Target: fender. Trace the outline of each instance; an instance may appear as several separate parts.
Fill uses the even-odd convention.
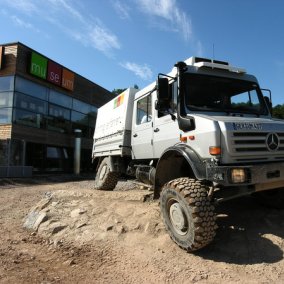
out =
[[[155,182],[154,191],[154,196],[158,198],[161,187],[166,183],[171,180],[181,177],[190,177],[195,178],[201,180],[206,178],[206,165],[197,153],[193,149],[188,146],[184,144],[177,144],[165,150],[162,155],[158,161],[156,168]]]

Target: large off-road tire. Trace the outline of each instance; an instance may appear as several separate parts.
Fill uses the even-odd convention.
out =
[[[102,190],[113,190],[115,187],[118,181],[118,179],[120,175],[118,172],[111,172],[110,161],[111,160],[107,157],[105,157],[102,161],[98,169],[95,180],[95,189]]]
[[[160,205],[163,219],[165,226],[171,237],[179,246],[189,252],[197,250],[209,244],[214,238],[217,229],[216,218],[214,211],[214,207],[211,203],[208,197],[208,187],[200,181],[194,179],[184,178],[179,178],[169,182],[163,186],[160,198]]]
[[[284,188],[278,188],[280,189],[276,189],[258,192],[253,195],[257,200],[260,204],[270,208],[279,209],[284,209]]]

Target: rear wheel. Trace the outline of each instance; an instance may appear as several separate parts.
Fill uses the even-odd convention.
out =
[[[118,181],[119,175],[121,175],[117,172],[111,172],[110,161],[109,157],[105,157],[101,163],[98,169],[95,180],[95,189],[104,190],[113,190],[115,187]]]
[[[171,237],[180,247],[190,252],[200,249],[210,243],[214,238],[217,227],[215,220],[214,207],[211,203],[208,197],[208,187],[198,180],[186,178],[178,178],[167,183],[164,186],[161,193],[160,204],[162,215],[165,226]]]

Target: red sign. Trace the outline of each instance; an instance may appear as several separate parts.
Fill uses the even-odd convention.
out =
[[[62,81],[62,67],[58,64],[52,61],[48,61],[48,67],[47,80],[55,84],[60,86]]]
[[[4,47],[2,46],[0,46],[0,71],[2,68],[3,63],[4,51]]]

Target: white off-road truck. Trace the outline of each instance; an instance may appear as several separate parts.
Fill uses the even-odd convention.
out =
[[[209,244],[214,238],[217,226],[214,210],[215,205],[226,200],[257,193],[268,202],[274,202],[278,206],[283,206],[284,178],[284,121],[271,118],[271,94],[264,96],[255,77],[246,73],[244,69],[234,67],[225,62],[195,57],[176,63],[170,74],[158,74],[157,81],[140,90],[130,88],[99,109],[95,128],[92,158],[99,160],[95,182],[96,189],[113,190],[121,174],[132,176],[141,182],[152,186],[155,198],[160,198],[161,213],[165,226],[171,237],[179,246],[189,251],[197,250]]]

